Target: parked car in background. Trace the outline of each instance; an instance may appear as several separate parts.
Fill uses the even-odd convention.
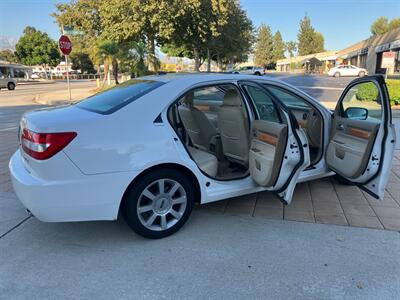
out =
[[[14,79],[1,74],[0,75],[0,89],[3,88],[7,88],[9,90],[14,90],[16,86],[16,80]]]
[[[391,118],[391,109],[384,77],[370,76],[353,80],[345,89],[333,113],[317,100],[288,84],[272,78],[229,74],[194,74],[190,75],[163,75],[143,77],[125,82],[73,105],[39,110],[25,113],[20,123],[20,147],[12,157],[9,166],[15,192],[24,205],[40,220],[53,222],[101,220],[116,220],[120,212],[134,231],[147,238],[162,238],[175,232],[185,224],[195,203],[202,204],[267,190],[277,194],[283,203],[290,204],[296,184],[336,174],[364,189],[377,198],[382,199],[390,173],[395,144],[395,130]]]
[[[39,73],[32,73],[31,78],[32,79],[40,79],[41,77]]]
[[[233,70],[232,73],[237,74],[255,75],[260,76],[264,74],[265,73],[263,68],[252,66],[243,66],[245,67],[241,67],[238,69]]]
[[[362,77],[368,74],[367,70],[363,68],[361,68],[351,65],[340,65],[336,67],[334,67],[328,71],[328,75],[331,76],[335,77],[348,76],[355,76]]]

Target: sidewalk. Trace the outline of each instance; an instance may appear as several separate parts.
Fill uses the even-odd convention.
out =
[[[169,299],[392,299],[396,299],[400,293],[399,259],[400,241],[398,232],[270,220],[238,216],[221,215],[195,208],[191,218],[182,230],[167,238],[159,240],[146,240],[134,234],[123,221],[111,222],[63,223],[42,223],[31,217],[0,240],[0,299],[33,299]]]
[[[21,81],[17,82],[17,85],[29,85],[46,84],[53,84],[57,82],[54,80],[30,80],[28,81]]]
[[[71,90],[71,95],[72,99],[70,101],[68,92],[63,90],[47,92],[42,93],[38,94],[34,97],[33,101],[39,104],[46,105],[60,105],[67,104],[81,100],[90,96],[96,93],[95,89],[92,87],[88,88],[81,88],[75,89],[77,88]]]

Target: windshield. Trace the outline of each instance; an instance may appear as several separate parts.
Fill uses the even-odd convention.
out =
[[[141,97],[155,89],[164,84],[163,82],[147,80],[129,80],[112,88],[102,92],[96,94],[76,104],[77,107],[98,113],[103,114],[110,114],[116,111]]]

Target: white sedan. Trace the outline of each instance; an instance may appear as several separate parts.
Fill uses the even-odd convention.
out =
[[[377,198],[383,199],[385,186],[389,177],[395,142],[395,132],[391,120],[391,111],[385,82],[379,75],[353,80],[344,91],[333,114],[312,97],[290,85],[270,78],[228,74],[152,76],[131,80],[73,105],[29,112],[23,116],[20,125],[20,146],[9,162],[13,186],[17,195],[27,209],[40,220],[52,222],[102,220],[116,220],[120,211],[133,231],[147,238],[161,238],[173,233],[183,226],[191,213],[194,203],[207,203],[251,193],[268,190],[276,193],[284,204],[290,204],[297,183],[337,174],[343,178],[360,186]],[[375,89],[375,98],[361,99],[365,93],[357,93],[365,87]]]
[[[328,75],[331,76],[336,77],[349,76],[362,77],[368,74],[367,70],[363,68],[361,68],[351,65],[340,65],[336,67],[334,67],[328,71]]]
[[[237,74],[255,75],[260,76],[264,74],[265,73],[263,68],[252,66],[246,66],[242,67],[239,67],[241,68],[232,71],[232,73]]]

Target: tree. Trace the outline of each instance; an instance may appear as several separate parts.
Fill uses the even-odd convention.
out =
[[[314,53],[317,53],[325,51],[324,44],[324,39],[323,35],[319,32],[315,32],[314,38],[313,41],[313,49]]]
[[[400,28],[400,18],[395,18],[391,20],[388,27],[389,27],[389,30],[394,30],[392,29]]]
[[[297,51],[297,43],[293,41],[290,41],[286,43],[286,48],[289,54],[289,57],[291,57],[295,56],[295,52]]]
[[[210,51],[211,59],[217,62],[218,69],[222,70],[224,64],[233,64],[247,60],[252,46],[254,42],[253,26],[251,21],[247,16],[245,11],[238,5],[233,2],[229,2],[230,7],[228,17],[226,24],[220,28],[220,34],[209,41],[208,46]]]
[[[371,31],[372,35],[380,35],[397,28],[400,28],[400,18],[395,18],[389,21],[390,20],[386,17],[379,17],[379,18],[375,20],[373,24],[371,26]]]
[[[74,53],[70,55],[72,66],[71,68],[74,70],[80,70],[84,74],[92,74],[96,73],[93,63],[88,54],[83,52],[77,52],[79,53],[74,52]]]
[[[315,31],[313,27],[311,25],[311,21],[310,19],[306,14],[303,19],[300,22],[300,28],[297,36],[298,38],[298,54],[301,56],[310,54],[314,52],[313,49],[313,40],[315,36]]]
[[[278,30],[275,34],[273,38],[273,48],[274,62],[278,61],[277,60],[285,58],[285,44],[282,38],[280,31]]]
[[[324,38],[322,34],[318,32],[312,27],[310,18],[306,14],[300,22],[300,26],[299,31],[297,36],[298,38],[298,53],[300,56],[307,55],[324,51]]]
[[[32,27],[26,27],[23,34],[19,40],[16,45],[16,49],[15,54],[19,62],[28,65],[42,65],[45,69],[49,65],[53,67],[57,66],[61,59],[57,43],[48,36],[47,33],[43,33],[39,31]],[[46,76],[47,78],[47,71]]]
[[[372,35],[380,35],[386,33],[389,29],[389,22],[387,17],[379,17],[379,18],[375,20],[373,24],[371,26],[371,31]]]
[[[101,41],[98,46],[99,50],[99,54],[103,57],[104,63],[104,72],[105,74],[103,82],[103,86],[104,86],[109,70],[110,64],[112,65],[113,69],[113,73],[115,81],[115,84],[119,84],[118,79],[118,63],[117,58],[119,51],[119,46],[116,42],[108,40],[104,40],[106,41]]]
[[[3,60],[10,62],[14,62],[13,63],[17,62],[17,58],[12,50],[6,49],[4,50],[0,50],[0,59]]]
[[[104,29],[103,37],[124,43],[128,42],[144,42],[147,46],[147,58],[150,69],[154,71],[158,69],[159,63],[155,53],[157,42],[161,42],[163,31],[170,32],[170,23],[164,19],[166,11],[169,9],[168,3],[172,1],[132,0],[112,0],[105,1],[101,8],[101,18]]]
[[[274,52],[273,37],[269,26],[262,24],[258,31],[257,41],[255,47],[254,57],[254,61],[257,66],[262,66],[264,67],[274,62]]]
[[[120,62],[121,68],[134,74],[135,77],[147,75],[149,72],[145,62],[149,53],[147,53],[148,49],[146,43],[142,42],[137,43],[133,43],[126,46],[126,50],[122,51],[119,58]]]
[[[188,57],[194,59],[195,63],[195,70],[198,71],[205,58],[210,57],[211,53],[211,49],[215,44],[215,40],[220,36],[223,29],[227,24],[231,9],[234,5],[238,5],[235,1],[229,0],[172,0],[168,8],[160,26],[169,30],[162,30],[161,35],[168,45],[167,48],[173,51],[167,54],[176,53],[175,49],[183,53]]]

